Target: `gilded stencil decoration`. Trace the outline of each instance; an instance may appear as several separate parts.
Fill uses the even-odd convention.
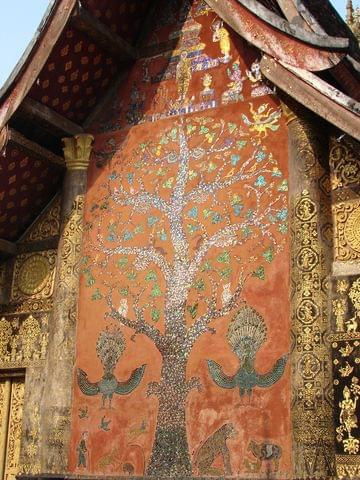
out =
[[[21,368],[40,364],[45,359],[47,350],[48,340],[48,314],[40,314],[35,316],[29,315],[21,315],[18,317],[7,318],[3,317],[0,320],[0,368]]]
[[[297,354],[296,370],[300,374],[296,377],[294,394],[293,417],[294,438],[299,448],[304,454],[304,468],[308,475],[312,475],[317,479],[321,472],[332,472],[332,461],[330,457],[332,430],[331,408],[324,398],[327,358],[328,353],[322,337],[326,328],[322,320],[326,315],[324,304],[324,296],[322,290],[324,274],[321,262],[322,255],[319,244],[319,237],[318,208],[309,191],[305,189],[295,199],[293,206],[293,240],[294,244],[293,257],[293,279],[295,286],[293,305],[293,329]]]
[[[76,323],[79,276],[80,251],[82,236],[82,225],[84,202],[84,195],[78,195],[72,204],[70,212],[64,220],[64,225],[60,242],[60,253],[59,268],[57,274],[57,301],[54,306],[53,318],[56,323],[52,335],[55,341],[52,346],[55,350],[60,349],[63,357],[69,360],[68,368],[62,363],[63,385],[71,387],[72,363],[74,348],[74,328]],[[52,426],[48,438],[48,455],[46,459],[46,470],[52,472],[59,471],[59,468],[66,468],[67,462],[66,446],[68,441],[70,422],[70,407],[57,407],[51,406],[47,414],[48,416],[47,424]],[[55,342],[57,337],[61,339],[59,343]],[[55,368],[54,365],[48,368]]]
[[[331,171],[331,181],[332,189],[336,190],[341,188],[355,186],[359,184],[360,178],[360,162],[351,147],[343,142],[338,142],[335,138],[331,138],[331,145],[329,161]]]
[[[17,285],[19,290],[26,295],[33,295],[38,293],[42,291],[45,286],[47,282],[48,276],[50,272],[50,266],[46,258],[40,255],[35,254],[29,257],[24,261],[20,267],[18,274]]]
[[[359,455],[360,450],[359,405],[360,387],[359,383],[360,343],[360,326],[359,322],[360,302],[360,279],[357,275],[349,277],[338,277],[333,280],[333,290],[334,294],[333,303],[342,304],[341,312],[333,311],[333,326],[336,332],[329,336],[332,343],[333,365],[334,379],[333,383],[335,401],[334,410],[334,418],[336,429],[336,455],[337,474],[339,478],[357,478],[360,466]],[[341,323],[339,323],[339,315],[341,315]]]
[[[336,455],[337,476],[340,480],[346,478],[355,479],[360,477],[360,455],[355,455],[351,456],[345,455]]]
[[[39,407],[40,406],[36,405],[33,412],[31,416],[31,425],[28,434],[28,438],[29,440],[27,445],[22,459],[20,468],[22,473],[30,474],[28,473],[36,474],[40,473],[41,468],[40,463],[38,456],[39,449],[40,435],[40,420]]]
[[[41,240],[59,235],[60,229],[60,209],[61,197],[57,196],[52,203],[48,208],[32,226],[22,239],[23,242],[28,242],[32,241]]]
[[[26,254],[18,255],[15,262],[14,273],[11,296],[11,301],[15,302],[28,297],[32,297],[32,299],[43,298],[48,298],[52,295],[55,271],[56,250],[50,250],[33,254]]]
[[[23,409],[25,385],[23,379],[13,379],[12,384],[10,410],[8,431],[7,454],[4,479],[13,479],[18,473],[19,469],[20,447],[22,425]]]

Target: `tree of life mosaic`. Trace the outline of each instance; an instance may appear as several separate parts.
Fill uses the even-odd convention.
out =
[[[212,351],[205,359],[209,382],[219,389],[237,388],[239,402],[246,402],[256,390],[266,391],[282,377],[287,361],[286,351],[259,372],[254,367],[255,357],[268,337],[265,321],[243,294],[249,284],[266,283],[268,269],[287,243],[287,181],[278,160],[268,148],[263,135],[255,135],[248,127],[217,117],[188,116],[160,123],[147,137],[145,128],[131,148],[127,139],[119,149],[87,207],[84,241],[83,282],[95,309],[100,303],[104,311],[104,326],[92,351],[102,362],[104,373],[101,379],[93,377],[79,364],[78,383],[84,399],[90,396],[98,396],[99,407],[116,406],[118,395],[133,396],[144,384],[149,366],[139,363],[128,377],[118,378],[114,370],[119,359],[145,338],[154,346],[159,354],[159,381],[147,382],[146,391],[148,398],[157,398],[157,414],[152,450],[146,462],[144,474],[151,476],[185,476],[211,474],[214,458],[220,453],[223,457],[223,474],[233,474],[225,441],[236,433],[232,425],[223,425],[192,454],[188,444],[187,421],[187,398],[193,390],[205,391],[199,377],[188,375],[188,361],[200,338],[205,335],[216,336],[220,325],[229,325],[221,341],[230,346],[237,356],[238,366],[234,377],[230,376],[231,369],[225,357],[221,366],[212,360]],[[255,441],[250,445],[256,462],[247,462],[250,470],[263,461],[261,448],[272,453],[269,459],[279,464],[282,449],[277,445],[268,444],[258,445]],[[88,431],[81,436],[81,466],[86,466]],[[101,420],[103,430],[112,426],[104,414]],[[132,333],[126,342],[121,331]]]

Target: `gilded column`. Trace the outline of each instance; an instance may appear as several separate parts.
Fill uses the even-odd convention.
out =
[[[334,246],[332,314],[332,332],[330,338],[332,342],[334,395],[334,412],[336,456],[336,468],[338,478],[360,478],[360,387],[359,383],[360,345],[360,190],[360,158],[358,144],[349,138],[342,135],[337,138],[332,136],[330,146],[330,166],[332,193],[332,208],[334,228]]]
[[[46,379],[41,409],[41,436],[42,440],[41,469],[43,473],[63,473],[67,471],[68,454],[70,435],[70,418],[75,342],[79,280],[79,266],[81,251],[84,197],[87,183],[87,170],[93,137],[87,134],[83,134],[64,139],[64,156],[67,169],[63,187],[61,213],[61,232],[57,259],[55,283],[53,312],[49,327],[49,341]]]
[[[331,245],[332,237],[329,177],[323,166],[327,157],[327,137],[317,124],[302,113],[298,114],[284,105],[284,111],[288,120],[289,142],[291,222],[292,237],[291,264],[292,298],[292,410],[294,479],[314,478],[321,479],[332,478],[334,474],[334,458],[332,406],[331,351],[326,339],[329,332],[328,305],[328,288],[331,264]]]

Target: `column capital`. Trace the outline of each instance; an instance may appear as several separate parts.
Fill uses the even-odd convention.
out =
[[[73,137],[63,138],[62,140],[64,144],[63,150],[66,166],[68,170],[87,170],[89,163],[90,156],[92,148],[92,143],[94,139],[93,135],[83,133],[85,134],[78,134]]]
[[[287,104],[282,101],[281,102],[281,108],[286,119],[286,124],[288,125],[293,121],[298,119],[299,118],[296,112]]]

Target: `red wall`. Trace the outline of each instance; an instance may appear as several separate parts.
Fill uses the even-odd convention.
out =
[[[189,12],[171,6],[176,2],[166,2],[158,13],[158,23],[149,37],[148,45],[179,39],[174,51],[137,61],[98,124],[87,192],[75,375],[70,470],[79,473],[153,475],[173,476],[190,473],[186,458],[190,457],[193,476],[233,474],[254,479],[278,467],[277,478],[286,479],[291,473],[290,388],[289,364],[282,373],[280,365],[270,386],[259,387],[255,377],[269,372],[290,349],[289,308],[289,234],[287,230],[287,132],[277,97],[254,74],[258,53],[229,30],[229,53],[224,29],[217,30],[217,16],[196,0]],[[99,383],[105,372],[124,383],[139,366],[146,365],[144,372],[125,395],[114,393],[109,409],[109,396],[105,396],[105,408],[101,408],[105,382]],[[235,433],[225,441],[230,453],[230,471],[223,448],[220,426],[232,423]],[[215,383],[206,360],[219,363],[223,373]],[[167,435],[177,437],[168,448],[170,459],[167,465],[163,447]],[[262,444],[257,459],[249,447],[251,440]],[[228,326],[240,310],[236,335]],[[79,367],[87,375],[80,389],[78,377]],[[247,377],[229,379],[238,372],[248,372]],[[234,388],[222,388],[221,382],[233,382]],[[185,385],[193,376],[197,379],[190,389]],[[107,382],[107,395],[117,386]],[[205,73],[212,76],[206,88]],[[258,313],[251,317],[250,307]],[[236,338],[239,351],[234,353]]]

